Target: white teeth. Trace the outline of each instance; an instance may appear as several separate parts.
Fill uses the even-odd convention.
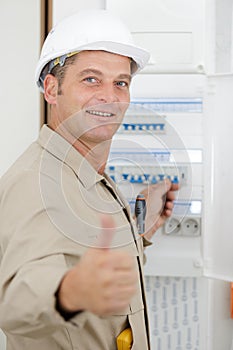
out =
[[[110,117],[114,115],[111,113],[96,111],[92,110],[88,110],[87,112],[93,115],[101,116],[106,117]]]

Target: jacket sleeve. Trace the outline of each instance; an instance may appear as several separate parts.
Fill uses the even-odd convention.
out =
[[[58,326],[63,324],[64,320],[55,309],[55,293],[66,270],[64,262],[64,258],[61,254],[48,256],[41,259],[29,262],[25,264],[9,279],[1,286],[0,315],[0,325],[3,330],[13,333],[35,338],[45,336],[52,333]]]
[[[65,321],[56,309],[55,304],[56,300],[55,294],[64,275],[69,268],[66,257],[70,255],[76,255],[75,261],[79,260],[79,253],[78,246],[64,235],[49,217],[41,199],[40,189],[38,182],[37,175],[30,171],[11,181],[10,185],[6,184],[4,191],[1,195],[0,208],[0,319],[0,328],[8,332],[31,337],[41,337],[51,333],[60,326],[64,325]],[[79,318],[77,315],[72,322],[75,327],[79,326]]]

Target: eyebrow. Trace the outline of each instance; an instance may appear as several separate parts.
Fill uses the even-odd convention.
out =
[[[132,76],[128,74],[120,74],[118,77],[118,79],[128,79],[129,81],[130,83],[132,79]]]
[[[100,75],[98,76],[103,76],[103,73],[101,71],[94,69],[87,68],[89,69],[85,69],[77,74],[81,77],[91,74]],[[130,83],[132,78],[130,74],[126,74],[122,73],[123,74],[119,74],[116,78],[117,79],[125,79],[129,80]]]

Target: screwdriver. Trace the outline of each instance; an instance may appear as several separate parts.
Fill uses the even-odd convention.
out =
[[[145,225],[146,207],[146,202],[145,197],[143,194],[139,194],[136,199],[135,208],[136,223],[137,225],[138,232],[141,236],[144,233],[145,229]]]

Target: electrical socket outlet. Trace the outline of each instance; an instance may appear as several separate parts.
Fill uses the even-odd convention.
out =
[[[186,218],[186,219],[182,221],[181,226],[182,234],[186,236],[195,236],[200,235],[200,221],[198,219],[194,218]]]
[[[201,232],[201,229],[200,218],[192,217],[186,217],[182,219],[181,217],[174,217],[174,216],[167,220],[163,228],[163,230],[164,234],[168,235],[187,236],[193,237],[194,236],[199,236]]]
[[[170,235],[175,235],[180,234],[180,222],[177,218],[171,217],[170,220],[169,218],[165,224],[164,228],[165,234]]]

